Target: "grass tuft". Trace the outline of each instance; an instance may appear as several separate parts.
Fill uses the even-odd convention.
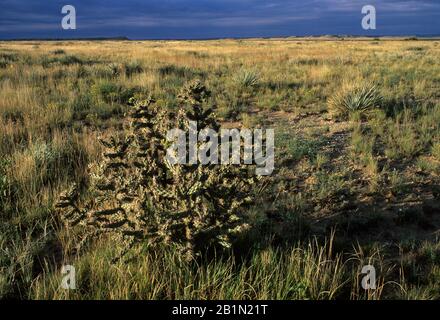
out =
[[[374,109],[381,106],[383,99],[375,85],[345,85],[340,92],[335,93],[327,102],[329,112],[334,116],[338,118],[342,118],[346,119],[350,116],[356,114],[364,116]]]

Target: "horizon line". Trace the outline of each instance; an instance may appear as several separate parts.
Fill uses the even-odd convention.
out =
[[[420,34],[386,35],[367,35],[345,34],[313,34],[309,35],[300,35],[278,36],[265,36],[243,37],[238,36],[236,37],[217,37],[195,38],[130,38],[126,36],[115,36],[103,37],[99,36],[95,37],[70,37],[65,38],[51,37],[9,38],[0,38],[0,41],[88,41],[104,41],[108,40],[131,41],[197,41],[220,40],[226,40],[231,39],[236,40],[265,39],[269,39],[310,38],[372,38],[370,39],[379,38],[423,38],[427,39],[431,38],[435,39],[440,38],[440,34]]]

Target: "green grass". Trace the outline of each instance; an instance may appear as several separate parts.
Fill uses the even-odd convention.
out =
[[[349,294],[359,294],[356,287],[352,288],[349,285],[357,282],[352,279],[351,269],[343,261],[341,255],[332,253],[332,239],[322,245],[312,240],[308,246],[301,245],[285,250],[270,248],[259,251],[242,261],[238,258],[218,256],[214,259],[190,263],[184,262],[171,250],[153,252],[137,251],[143,258],[128,263],[120,262],[114,265],[110,263],[112,249],[105,246],[98,247],[74,263],[77,267],[78,287],[89,287],[85,295],[80,290],[68,291],[59,288],[59,272],[52,273],[46,282],[40,280],[33,285],[32,295],[39,299],[199,299],[205,300],[218,299],[332,299],[343,297],[349,298]]]

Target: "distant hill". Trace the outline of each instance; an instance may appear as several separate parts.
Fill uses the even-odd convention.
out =
[[[0,39],[0,41],[98,41],[113,40],[120,41],[131,40],[127,37],[125,36],[121,36],[119,37],[98,37],[68,38],[28,38],[8,39]]]
[[[330,39],[372,39],[378,38],[376,39],[392,40],[394,39],[399,40],[403,39],[412,40],[417,40],[417,38],[425,40],[440,40],[440,35],[434,34],[412,35],[357,35],[348,35],[336,34],[332,35],[330,34],[326,35],[314,34],[309,35],[276,36],[266,37],[228,37],[220,38],[222,37],[206,38],[162,38],[135,38],[131,39],[126,36],[108,37],[89,37],[67,38],[22,38],[0,39],[0,41],[106,41],[110,40],[117,41],[174,41],[193,41],[216,40],[228,40],[264,39],[268,40],[273,39]]]

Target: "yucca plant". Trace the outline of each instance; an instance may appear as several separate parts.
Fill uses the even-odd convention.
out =
[[[440,161],[440,142],[435,142],[432,147],[432,154],[435,159]]]
[[[120,64],[116,63],[112,63],[108,65],[108,68],[112,77],[116,77],[120,76],[122,67]]]
[[[209,91],[197,80],[184,88],[179,96],[181,103],[180,108],[176,114],[159,107],[152,98],[142,101],[132,100],[133,106],[126,124],[126,130],[105,140],[101,139],[104,148],[103,161],[92,165],[89,190],[94,199],[84,206],[80,206],[78,188],[74,186],[62,195],[57,206],[62,219],[71,227],[81,225],[85,235],[79,246],[89,238],[104,233],[109,233],[117,238],[117,243],[125,244],[122,248],[122,255],[136,242],[142,242],[152,245],[172,245],[177,247],[184,257],[190,259],[211,245],[231,246],[231,236],[246,229],[247,225],[241,218],[243,207],[251,201],[250,192],[257,179],[248,166],[203,164],[186,165],[182,164],[171,164],[166,157],[168,143],[166,138],[168,130],[177,128],[189,131],[189,121],[196,121],[198,130],[210,128],[216,130],[219,126],[213,116],[212,109],[206,107]]]
[[[235,78],[235,82],[240,86],[244,88],[250,88],[254,87],[259,83],[259,79],[260,79],[259,75],[256,71],[252,70],[242,70],[241,72],[237,74]]]
[[[362,117],[375,108],[382,106],[383,99],[375,84],[363,84],[359,85],[345,85],[341,90],[328,99],[328,110],[334,117],[346,119],[351,115],[356,114]]]

